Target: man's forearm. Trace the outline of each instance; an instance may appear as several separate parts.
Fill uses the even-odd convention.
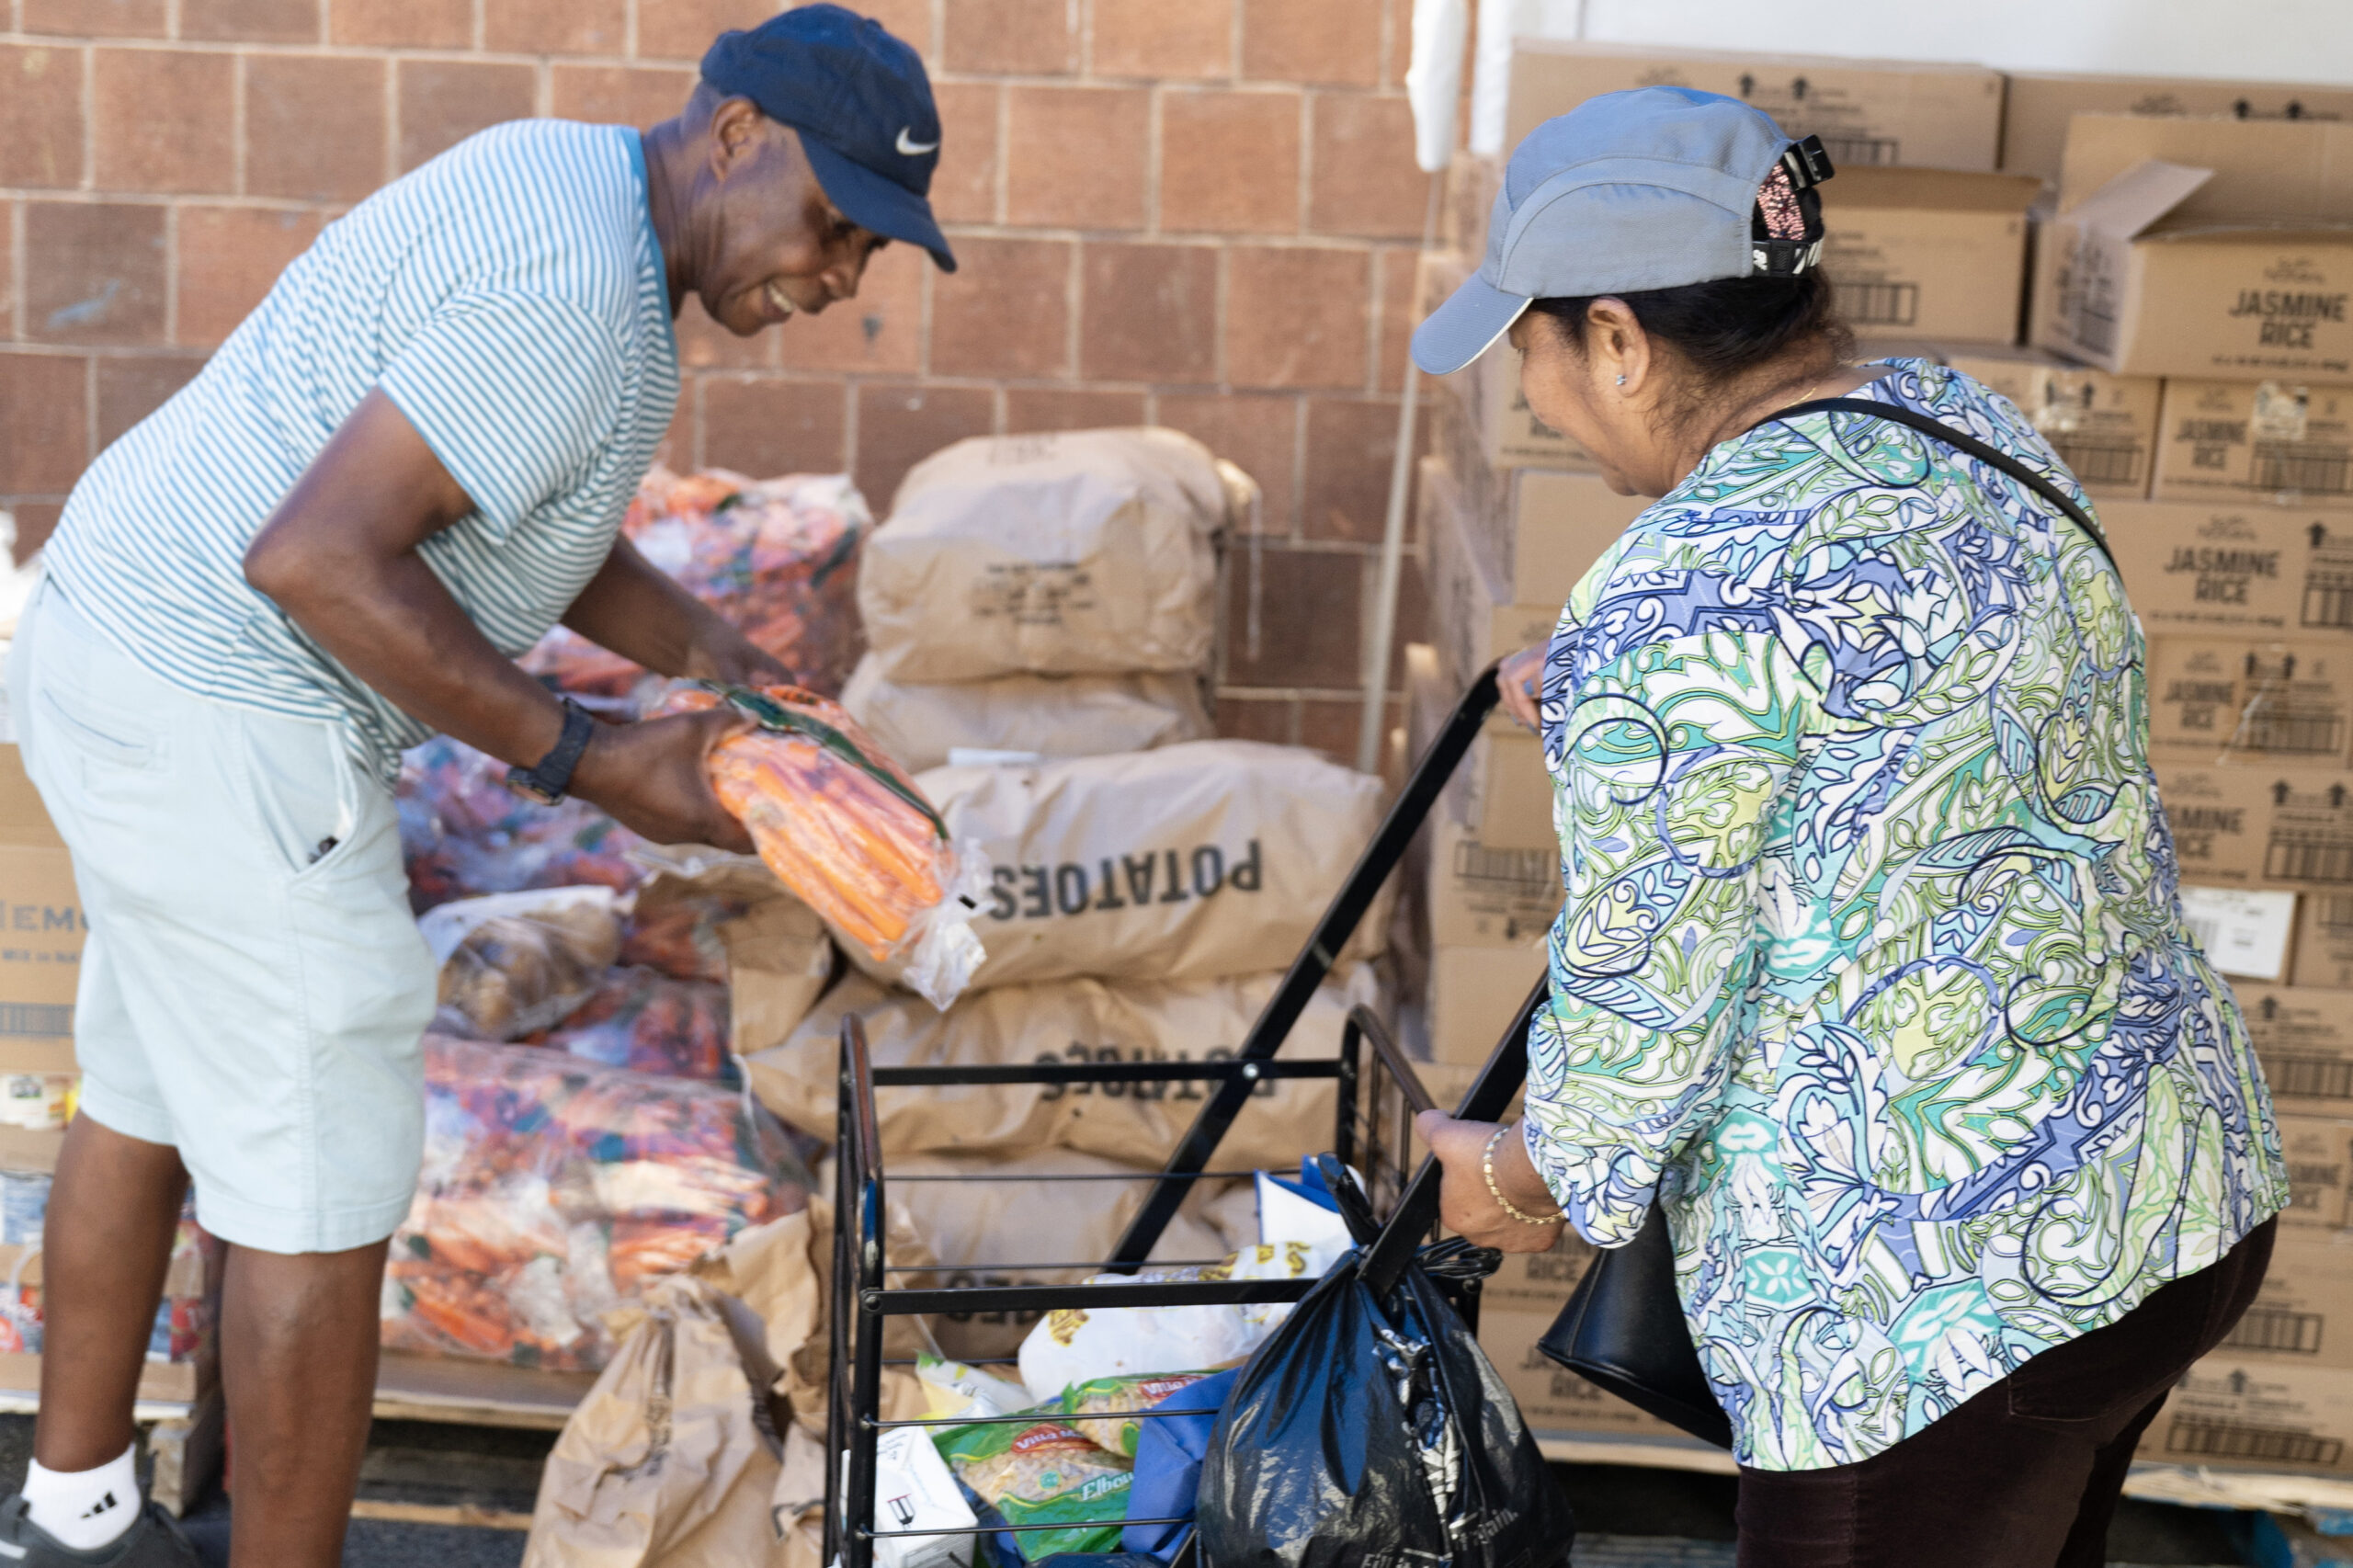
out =
[[[739,679],[745,660],[759,657],[738,631],[685,587],[652,565],[628,539],[617,539],[607,562],[563,615],[563,624],[584,637],[660,675],[671,676],[718,676]]]

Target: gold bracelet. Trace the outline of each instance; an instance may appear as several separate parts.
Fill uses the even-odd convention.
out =
[[[1483,1157],[1483,1168],[1487,1187],[1495,1200],[1511,1219],[1530,1225],[1547,1225],[1560,1223],[1565,1217],[1563,1210],[1548,1217],[1532,1216],[1520,1210],[1501,1193],[1493,1167],[1495,1149],[1505,1135],[1512,1130],[1512,1124],[1506,1123],[1499,1127],[1486,1145]]]

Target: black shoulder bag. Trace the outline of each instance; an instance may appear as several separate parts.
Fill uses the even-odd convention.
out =
[[[1655,1201],[1633,1241],[1620,1247],[1601,1250],[1538,1347],[1550,1358],[1661,1420],[1719,1447],[1731,1448],[1733,1432],[1696,1353],[1676,1287],[1674,1245],[1662,1212]],[[1828,398],[1791,405],[1759,423],[1771,423],[1811,413],[1847,413],[1905,425],[2012,478],[2048,502],[2086,531],[2113,568],[2114,557],[2094,517],[2044,476],[1963,431],[1900,405],[1857,398]]]

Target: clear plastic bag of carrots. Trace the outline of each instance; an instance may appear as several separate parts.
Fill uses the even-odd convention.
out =
[[[732,702],[759,725],[713,751],[710,773],[720,801],[748,831],[765,865],[829,925],[838,939],[858,944],[878,961],[895,959],[904,965],[902,982],[943,1010],[960,994],[985,954],[971,926],[989,884],[990,866],[977,846],[952,842],[941,819],[908,777],[837,704],[797,687],[710,687],[682,690],[665,705],[674,710],[705,710]]]

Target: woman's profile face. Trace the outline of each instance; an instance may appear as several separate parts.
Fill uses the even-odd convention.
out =
[[[1586,322],[1586,345],[1582,349],[1553,317],[1531,312],[1522,315],[1510,330],[1507,340],[1520,354],[1520,386],[1533,416],[1577,443],[1592,457],[1605,482],[1620,494],[1662,494],[1675,481],[1660,470],[1666,454],[1652,426],[1650,404],[1656,390],[1648,384],[1655,371],[1645,339],[1622,304],[1597,301],[1596,318]]]

